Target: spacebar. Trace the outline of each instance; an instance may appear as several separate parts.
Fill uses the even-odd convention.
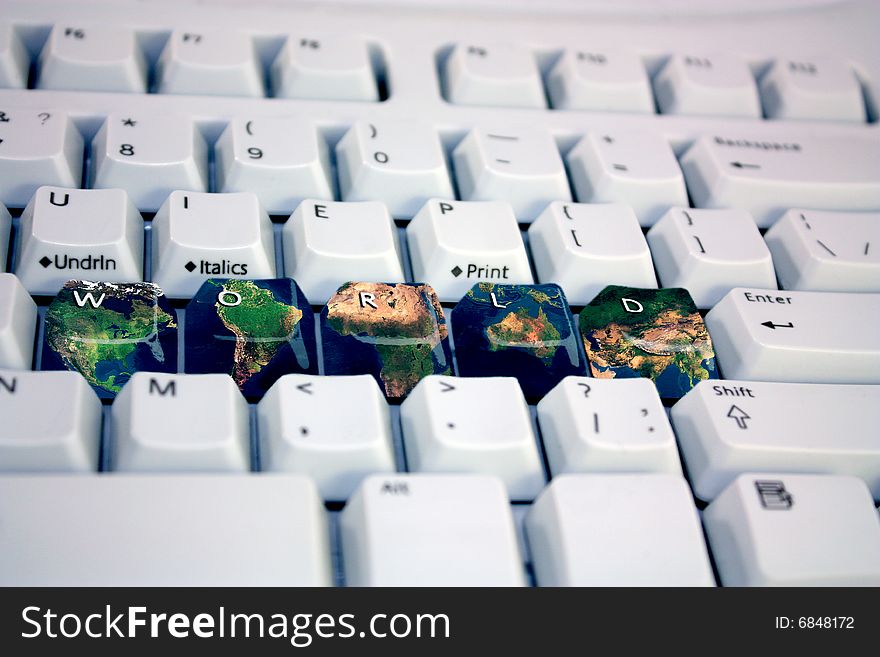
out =
[[[316,586],[331,584],[326,513],[310,478],[284,475],[175,475],[3,476],[0,480],[0,586]]]

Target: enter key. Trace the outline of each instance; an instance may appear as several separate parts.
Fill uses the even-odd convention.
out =
[[[716,356],[723,377],[748,380],[813,383],[880,383],[880,294],[786,291],[734,288],[706,316],[705,321],[715,346]]]

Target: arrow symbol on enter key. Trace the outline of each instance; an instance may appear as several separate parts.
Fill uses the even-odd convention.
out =
[[[735,420],[740,429],[747,429],[746,420],[751,419],[747,413],[735,405],[732,405],[727,414],[727,416]]]
[[[794,328],[792,321],[784,324],[777,324],[769,320],[761,323],[761,325],[774,330],[777,328]]]

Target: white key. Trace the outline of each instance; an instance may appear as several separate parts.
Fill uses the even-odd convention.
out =
[[[674,435],[654,384],[651,380],[642,378],[616,380],[569,376],[556,385],[538,404],[538,418],[549,465],[553,475],[578,472],[663,472],[681,476],[682,472]]]
[[[170,36],[157,64],[156,78],[158,93],[263,97],[263,75],[251,36],[244,32],[229,30],[201,30],[197,31],[175,30]]]
[[[40,55],[38,66],[37,87],[42,89],[142,93],[146,91],[147,75],[147,65],[134,31],[121,25],[99,24],[57,23],[52,29]]]
[[[501,201],[483,202],[455,202],[436,200],[428,201],[406,228],[414,279],[430,281],[441,301],[456,302],[478,281],[532,284],[533,280],[521,234],[509,204]]]
[[[341,35],[303,36],[288,36],[282,49],[274,61],[270,70],[274,95],[283,98],[299,98],[329,100],[379,101],[379,96],[371,54],[367,42],[352,34]]]
[[[354,203],[310,200],[303,201],[282,228],[286,273],[297,281],[312,304],[325,304],[343,283],[355,281],[405,282],[400,258],[397,229],[385,206],[378,202],[364,202]]]
[[[851,476],[769,474],[743,474],[713,501],[703,513],[703,520],[721,583],[726,586],[880,586],[880,523],[870,495],[863,482]]]
[[[509,107],[544,108],[546,104],[540,74],[531,50],[526,47],[507,44],[483,44],[461,43],[455,46],[445,62],[442,78],[445,98],[452,104]]]
[[[0,88],[27,88],[29,69],[29,55],[12,24],[0,22]]]
[[[0,417],[4,418],[0,426],[0,471],[7,472],[43,471],[74,472],[97,471],[98,465],[102,412],[101,402],[83,377],[77,373],[64,371],[30,372],[0,370]]]
[[[727,379],[723,381],[701,381],[672,408],[671,416],[696,496],[710,501],[741,472],[768,472],[780,471],[855,475],[865,480],[876,498],[880,499],[880,438],[877,433],[880,422],[880,386],[750,382]]]
[[[865,108],[860,83],[853,70],[846,61],[821,57],[804,60],[776,60],[759,81],[765,114],[769,118],[784,119],[809,119],[862,122],[866,121]]]
[[[93,141],[92,188],[121,188],[126,190],[134,204],[142,211],[156,211],[173,190],[207,191],[208,169],[206,144],[200,132],[189,118],[181,116],[165,116],[150,114],[109,114]]]
[[[53,295],[57,293],[68,279],[90,280],[139,281],[143,280],[144,221],[124,191],[119,189],[87,190],[41,187],[21,215],[20,244],[16,273],[31,294]]]
[[[11,238],[11,232],[12,222],[10,213],[2,203],[0,203],[0,272],[5,271]]]
[[[319,376],[290,374],[280,378],[265,395],[257,407],[259,427],[261,467],[264,471],[298,472],[314,478],[323,499],[345,501],[367,475],[375,473],[393,473],[395,469],[390,415],[388,405],[372,375],[348,376]],[[338,412],[344,406],[345,413]]]
[[[649,248],[635,215],[629,206],[622,204],[586,204],[555,202],[550,204],[530,227],[528,233],[530,246],[539,282],[555,282],[562,287],[569,302],[574,305],[586,305],[607,285],[612,284],[643,288],[657,288],[657,282]]]
[[[82,171],[84,147],[82,136],[66,114],[54,111],[16,110],[0,110],[0,201],[11,207],[23,207],[28,203],[38,187],[45,185],[55,185],[63,187],[79,187],[82,180]]]
[[[61,477],[57,476],[0,476],[0,551],[5,556],[0,565],[0,584],[7,586],[327,586],[332,583],[326,514],[311,480],[301,476],[183,475],[165,475]]]
[[[761,118],[761,105],[755,80],[747,62],[733,55],[719,54],[707,56],[673,54],[655,77],[653,83],[658,106],[663,113],[673,114]]]
[[[654,113],[654,103],[649,80],[642,59],[632,51],[602,49],[590,51],[566,50],[550,71],[547,80],[547,91],[554,109],[583,110],[613,112]]]
[[[153,279],[170,298],[192,298],[204,281],[212,277],[263,279],[276,277],[272,222],[254,194],[246,193],[214,194],[174,191],[154,217],[152,224],[153,241],[152,262]]]
[[[437,134],[431,126],[416,122],[404,121],[369,123],[359,121],[352,126],[336,146],[337,163],[341,198],[345,201],[378,200],[384,202],[394,217],[411,218],[430,197],[450,198],[454,197],[442,147]]]
[[[30,369],[33,359],[34,339],[38,314],[36,305],[17,277],[12,274],[0,273],[0,367],[25,370]]]
[[[768,227],[791,207],[851,211],[880,209],[880,159],[875,142],[852,136],[818,137],[804,135],[791,142],[728,136],[722,135],[700,137],[681,159],[681,166],[687,180],[688,190],[695,207],[717,208],[736,207],[750,212],[760,228]]]
[[[473,129],[455,149],[452,156],[461,199],[470,201],[503,200],[510,203],[518,219],[526,222],[534,220],[549,202],[571,200],[569,185],[564,166],[555,141],[548,131],[536,127],[510,130]]]
[[[509,377],[461,378],[432,375],[422,379],[401,405],[401,419],[409,469],[414,472],[445,472],[490,474],[501,477],[512,500],[529,500],[535,497],[544,485],[544,479],[529,411],[517,379]]]
[[[341,546],[347,585],[354,586],[523,586],[525,582],[511,511],[503,485],[494,477],[470,475],[374,475],[366,479],[343,510],[340,517]]]
[[[538,586],[714,586],[714,580],[696,508],[686,482],[679,476],[660,474],[596,474],[590,475],[565,475],[555,478],[533,504],[525,519],[525,526]]]
[[[222,133],[215,147],[216,164],[215,171],[217,191],[224,192],[250,191],[256,194],[264,208],[271,214],[290,214],[304,198],[333,200],[333,186],[330,176],[330,159],[327,143],[311,122],[297,119],[260,118],[256,119],[233,119]]]
[[[567,160],[573,186],[578,200],[586,203],[619,202],[629,204],[635,212],[642,226],[651,226],[672,206],[688,206],[688,198],[681,170],[669,144],[659,134],[630,132],[626,133],[589,133],[568,153]]]
[[[732,288],[750,286],[775,289],[777,285],[771,255],[754,222],[748,212],[739,209],[717,210],[672,208],[648,231],[647,238],[662,287],[682,287],[688,290],[699,308],[711,308]]]
[[[880,335],[875,328],[880,325],[880,294],[786,291],[734,288],[706,315],[705,322],[713,341],[719,366],[724,378],[754,380],[823,383],[880,383]]]
[[[135,372],[123,387],[112,406],[111,417],[113,447],[111,453],[113,470],[147,472],[178,471],[198,472],[247,471],[250,465],[249,416],[248,405],[230,376],[223,374],[176,375],[163,373]]]
[[[835,212],[792,209],[785,213],[767,232],[764,238],[771,252],[780,284],[784,289],[826,291],[880,292],[880,213]]]

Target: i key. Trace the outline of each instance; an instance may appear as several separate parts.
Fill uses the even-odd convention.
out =
[[[143,277],[144,222],[124,191],[119,189],[87,190],[41,187],[21,215],[20,250],[15,271],[31,294],[54,295],[67,280],[82,278],[106,280],[140,281]]]

